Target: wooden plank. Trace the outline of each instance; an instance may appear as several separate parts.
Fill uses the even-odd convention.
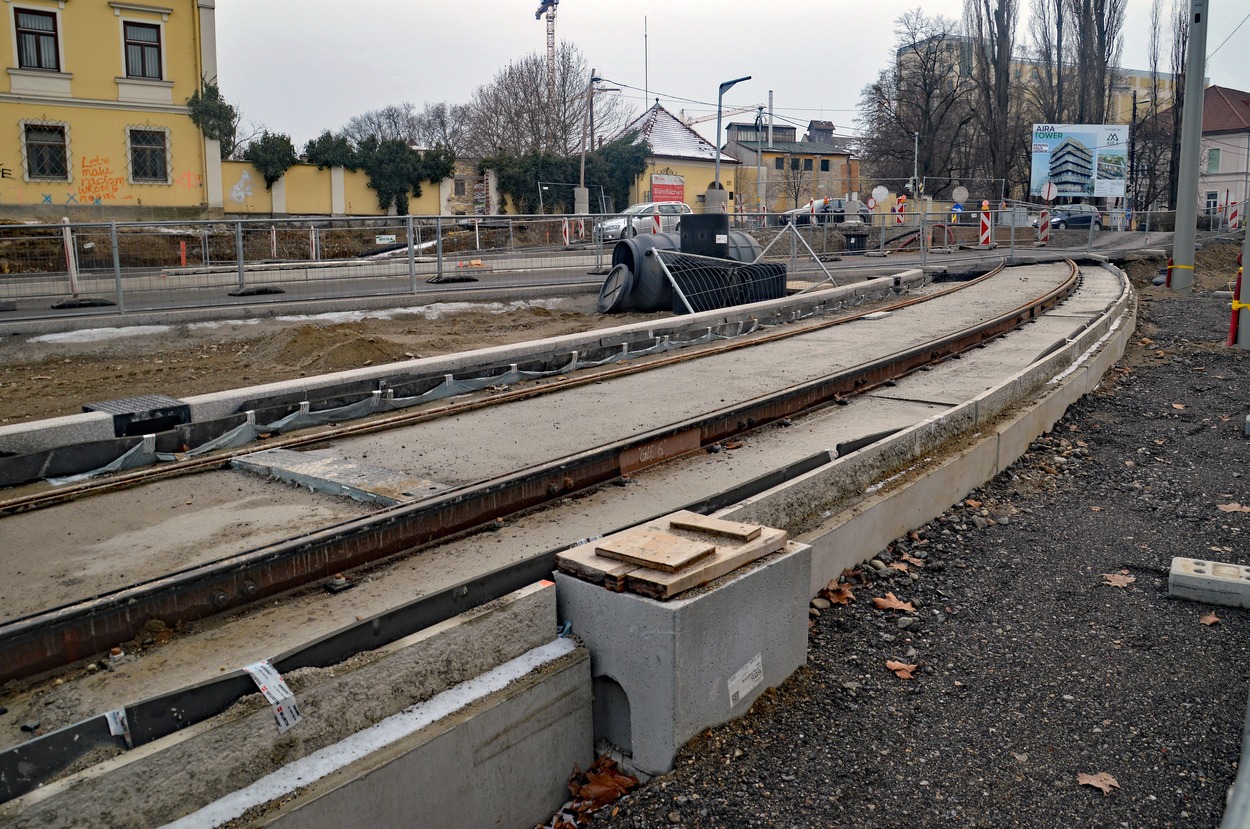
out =
[[[717,548],[713,544],[692,540],[645,525],[604,538],[595,544],[595,550],[598,555],[643,567],[671,573],[677,571],[713,554]]]
[[[626,586],[630,591],[661,600],[668,599],[678,594],[705,584],[738,568],[781,549],[789,538],[784,530],[767,528],[755,539],[740,545],[726,545],[719,547],[714,554],[684,571],[672,573],[638,567],[625,575]]]
[[[691,530],[729,537],[744,542],[754,540],[764,531],[762,526],[709,517],[683,510],[671,515],[668,520],[669,526],[673,528]]]
[[[557,554],[557,567],[560,571],[577,578],[596,584],[600,584],[615,592],[622,592],[625,587],[625,577],[628,572],[638,568],[634,565],[596,555],[593,544],[585,544]]]

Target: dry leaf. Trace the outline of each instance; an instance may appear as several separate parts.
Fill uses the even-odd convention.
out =
[[[1131,575],[1127,575],[1127,570],[1120,573],[1109,573],[1101,574],[1104,579],[1104,584],[1115,587],[1124,588],[1128,586],[1136,581],[1136,577]]]
[[[1204,625],[1210,626],[1216,624],[1220,621],[1219,617],[1212,611],[1200,617],[1199,622]]]
[[[1244,506],[1237,502],[1231,502],[1227,504],[1218,504],[1216,508],[1224,512],[1239,512],[1250,513],[1250,506]]]
[[[742,448],[745,444],[741,441],[728,441],[723,444],[724,448],[730,450],[734,450]]]
[[[908,572],[908,567],[906,563],[900,562],[893,562],[887,565],[889,568],[898,570],[905,573]]]
[[[965,503],[970,507],[976,509],[982,507],[982,502],[972,499],[967,499]]]
[[[1095,512],[1099,512],[1103,511],[1103,508],[1099,506],[1092,506],[1091,505],[1090,510]]]
[[[1154,344],[1153,340],[1143,337],[1139,342],[1144,346],[1150,346]]]
[[[1120,788],[1120,784],[1109,774],[1105,772],[1101,772],[1094,774],[1078,773],[1078,785],[1088,785],[1100,789],[1105,795],[1109,794],[1112,788]]]
[[[1183,410],[1186,408],[1186,404],[1174,403],[1170,405],[1174,409],[1179,410]]]
[[[1228,422],[1232,419],[1229,415],[1222,414],[1217,417],[1222,422]]]
[[[900,661],[892,660],[886,660],[886,667],[897,675],[901,679],[913,679],[913,673],[919,666],[915,664],[907,664]]]
[[[902,560],[916,567],[924,567],[924,561],[905,553],[901,555]]]
[[[829,586],[822,592],[829,601],[836,604],[847,604],[855,598],[850,584],[840,584],[832,581]]]
[[[1131,460],[1127,460],[1123,462],[1125,466],[1130,468],[1135,467],[1135,462]]]
[[[914,612],[916,608],[909,602],[905,602],[898,599],[893,592],[888,592],[884,598],[877,597],[873,599],[874,606],[880,609],[890,609],[908,612]]]

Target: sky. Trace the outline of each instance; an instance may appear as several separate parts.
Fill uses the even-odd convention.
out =
[[[224,97],[242,110],[243,121],[291,136],[298,149],[325,130],[338,131],[355,115],[392,104],[467,103],[476,87],[489,83],[499,68],[533,53],[546,54],[546,21],[535,19],[537,0],[216,0],[218,80]],[[715,114],[718,84],[738,77],[752,76],[725,93],[724,109],[768,103],[771,91],[777,117],[802,128],[812,119],[833,121],[838,135],[855,135],[859,94],[893,58],[895,17],[918,6],[930,15],[961,16],[963,0],[913,0],[896,3],[867,0],[561,0],[557,9],[556,40],[574,43],[600,77],[611,81],[639,114],[658,97],[667,110],[699,116]],[[1208,0],[1207,78],[1214,84],[1250,90],[1250,9],[1244,0]],[[1150,0],[1128,0],[1122,67],[1148,70]],[[694,127],[710,140],[715,138],[715,118]],[[724,117],[724,122],[754,120],[751,113]],[[1160,58],[1160,71],[1169,71],[1167,54]],[[1018,41],[1023,38],[1026,18],[1023,14]],[[1165,22],[1164,51],[1170,41]],[[1172,1],[1165,0],[1165,21]]]

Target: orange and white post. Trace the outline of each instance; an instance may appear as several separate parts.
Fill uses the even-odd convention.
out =
[[[992,222],[988,200],[983,200],[982,204],[980,224],[980,234],[978,246],[980,248],[987,249],[992,247]]]

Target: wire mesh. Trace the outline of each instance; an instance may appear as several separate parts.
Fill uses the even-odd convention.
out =
[[[783,264],[771,262],[748,263],[653,248],[647,254],[657,258],[672,288],[674,313],[693,313],[785,297],[787,269]]]

